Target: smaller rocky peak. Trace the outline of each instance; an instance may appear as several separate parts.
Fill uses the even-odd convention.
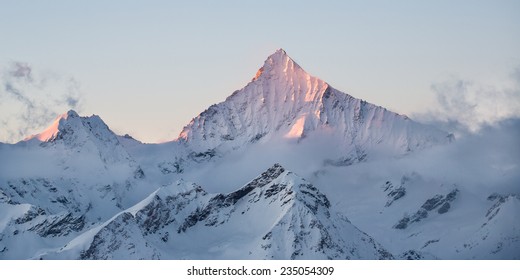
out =
[[[75,111],[71,109],[72,110],[67,111],[67,113],[63,115],[66,115],[66,118],[75,118],[79,117],[79,114]]]
[[[62,128],[63,124],[72,119],[79,118],[79,115],[73,110],[69,110],[68,112],[58,115],[55,119],[52,124],[39,134],[29,136],[24,139],[24,141],[28,141],[34,139],[36,139],[42,142],[50,142],[56,139],[59,133]]]
[[[274,164],[274,165],[261,174],[261,175],[254,179],[243,187],[238,190],[228,194],[228,195],[224,196],[225,204],[230,205],[235,204],[239,200],[257,188],[261,188],[269,184],[280,176],[285,171],[284,167],[277,163]]]

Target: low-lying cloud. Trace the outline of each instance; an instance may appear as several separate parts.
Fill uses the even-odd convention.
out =
[[[70,109],[79,110],[81,103],[81,92],[79,84],[73,77],[65,77],[46,71],[36,71],[29,63],[14,61],[0,68],[0,142],[16,142],[24,138],[45,128],[57,115]]]

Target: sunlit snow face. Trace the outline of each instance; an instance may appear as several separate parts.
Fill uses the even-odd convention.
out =
[[[54,138],[58,134],[60,121],[63,119],[67,119],[69,114],[65,113],[60,115],[59,115],[49,127],[44,131],[38,134],[27,137],[23,140],[26,141],[35,138],[43,142],[47,141]]]
[[[283,137],[291,139],[299,138],[303,135],[305,122],[306,118],[305,116],[301,116],[295,123],[291,128],[291,130]]]

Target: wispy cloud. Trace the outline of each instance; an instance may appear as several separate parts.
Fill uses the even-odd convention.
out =
[[[79,83],[73,78],[65,78],[47,71],[36,71],[29,63],[14,61],[0,68],[0,142],[15,142],[20,140],[32,133],[35,133],[47,126],[57,115],[69,109],[73,109],[78,110],[81,105],[81,92]]]
[[[433,84],[431,87],[436,96],[436,103],[430,112],[416,114],[414,117],[420,121],[433,123],[445,129],[459,133],[476,132],[486,125],[493,125],[499,122],[507,119],[520,117],[520,67],[515,69],[511,75],[512,81],[510,86],[503,88],[499,88],[495,86],[486,85],[473,81],[462,79],[453,78],[449,80]]]

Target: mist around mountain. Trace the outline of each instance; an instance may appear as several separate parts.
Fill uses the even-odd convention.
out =
[[[0,259],[520,259],[520,150],[517,144],[520,135],[520,119],[507,119],[456,139],[451,131],[444,131],[344,93],[307,73],[281,49],[270,56],[249,83],[222,102],[211,106],[186,125],[177,139],[162,144],[144,144],[128,135],[115,135],[99,116],[82,117],[72,110],[59,116],[47,129],[16,144],[0,144]]]

